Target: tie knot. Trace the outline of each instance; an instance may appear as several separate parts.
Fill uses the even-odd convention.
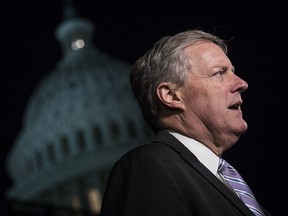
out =
[[[220,172],[225,175],[225,174],[228,175],[233,176],[237,175],[237,172],[234,167],[231,166],[228,162],[221,158],[220,159],[218,168],[218,172]]]
[[[226,170],[226,169],[228,165],[228,164],[224,159],[220,158],[219,164],[218,167],[218,171],[221,172],[225,170]]]

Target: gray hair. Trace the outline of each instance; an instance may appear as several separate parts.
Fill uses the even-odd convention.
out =
[[[154,132],[161,129],[158,116],[159,116],[160,104],[156,92],[158,84],[165,82],[174,84],[179,87],[184,85],[186,77],[191,69],[192,65],[191,61],[185,52],[185,48],[199,41],[211,41],[217,45],[227,54],[228,51],[227,46],[225,41],[214,35],[200,30],[190,30],[171,36],[166,36],[157,41],[152,48],[136,61],[130,74],[130,82],[134,96],[138,102],[145,120]]]

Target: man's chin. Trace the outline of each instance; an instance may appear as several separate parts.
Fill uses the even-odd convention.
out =
[[[237,129],[239,136],[241,136],[241,135],[246,133],[248,129],[248,125],[243,119],[243,121],[238,130]]]

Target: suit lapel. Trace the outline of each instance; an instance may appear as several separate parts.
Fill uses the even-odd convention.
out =
[[[172,135],[170,134],[166,131],[160,131],[154,140],[154,142],[160,142],[167,145],[180,155],[181,155],[182,159],[192,166],[194,170],[195,170],[214,187],[233,205],[241,211],[245,215],[250,216],[248,215],[254,216],[254,215],[244,203],[229,189],[214,175],[200,162],[194,154],[190,151],[178,140]]]

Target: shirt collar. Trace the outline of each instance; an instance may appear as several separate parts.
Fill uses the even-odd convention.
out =
[[[196,140],[180,134],[176,132],[168,131],[171,134],[176,138],[194,154],[203,165],[207,168],[216,176],[217,174],[218,166],[220,158],[215,154],[207,147],[203,144]]]

